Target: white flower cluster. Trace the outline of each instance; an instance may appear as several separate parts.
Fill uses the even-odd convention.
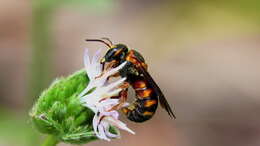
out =
[[[93,127],[97,137],[104,140],[110,141],[110,138],[119,138],[120,136],[118,128],[129,132],[133,134],[135,133],[130,129],[122,122],[118,119],[119,115],[118,111],[117,111],[112,108],[119,104],[119,99],[111,99],[111,97],[119,94],[122,89],[117,87],[124,82],[126,78],[122,78],[112,83],[108,83],[107,80],[111,75],[113,75],[123,68],[126,63],[123,63],[117,67],[113,68],[106,72],[102,74],[102,66],[100,63],[100,54],[101,50],[98,50],[90,61],[88,50],[86,48],[84,55],[84,59],[85,69],[87,74],[89,78],[89,83],[79,96],[81,101],[83,105],[91,109],[95,114],[93,121]],[[109,128],[112,126],[116,128],[118,134],[114,134],[109,131]],[[93,90],[90,94],[85,94],[92,90]]]

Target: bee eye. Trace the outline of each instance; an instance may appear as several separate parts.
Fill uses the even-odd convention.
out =
[[[115,50],[113,49],[112,49],[108,50],[108,51],[105,56],[106,57],[104,57],[107,62],[108,60],[108,62],[113,60],[115,52]]]

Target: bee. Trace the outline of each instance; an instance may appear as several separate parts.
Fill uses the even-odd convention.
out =
[[[152,118],[156,111],[158,104],[158,98],[160,103],[160,104],[168,113],[171,118],[176,118],[170,106],[162,92],[156,83],[147,70],[147,65],[143,57],[140,53],[135,50],[130,50],[126,45],[122,44],[117,44],[113,45],[113,43],[107,38],[103,38],[101,39],[88,39],[85,41],[95,41],[104,43],[109,49],[101,60],[100,64],[101,63],[103,67],[103,70],[105,70],[105,64],[108,63],[107,68],[112,68],[116,67],[122,63],[126,61],[126,64],[119,72],[116,76],[126,77],[126,81],[122,86],[123,90],[119,94],[118,98],[124,103],[127,99],[127,95],[128,87],[131,86],[134,90],[136,95],[135,97],[135,101],[128,106],[121,108],[123,113],[126,115],[129,120],[136,122],[143,122],[148,120]]]

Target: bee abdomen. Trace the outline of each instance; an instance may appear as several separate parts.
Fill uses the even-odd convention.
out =
[[[144,80],[136,80],[132,85],[136,93],[136,100],[129,106],[123,109],[123,111],[127,116],[128,119],[135,122],[143,122],[150,119],[154,114],[157,108],[158,104],[158,100],[157,96],[153,90],[148,86],[146,81]]]
[[[135,122],[143,122],[150,119],[154,114],[157,108],[158,102],[158,100],[154,99],[144,99],[142,100],[138,99],[128,107],[124,108],[123,107],[123,112],[126,114],[128,119]]]

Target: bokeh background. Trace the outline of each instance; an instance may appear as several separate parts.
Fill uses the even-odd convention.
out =
[[[87,144],[91,146],[184,146],[260,146],[260,26],[260,0],[221,0],[217,1],[205,0],[185,0],[181,1],[173,0],[51,0],[0,0],[0,146],[36,146],[42,143],[44,136],[38,133],[29,123],[28,112],[42,90],[47,87],[55,77],[68,75],[83,67],[83,54],[84,48],[90,48],[92,52],[99,48],[106,48],[100,43],[86,43],[83,39],[108,37],[116,43],[125,43],[131,48],[136,49],[143,54],[149,66],[149,71],[160,86],[174,109],[177,116],[177,120],[171,120],[166,113],[160,107],[153,119],[142,124],[133,123],[124,118],[121,118],[136,132],[135,136],[122,131],[122,139],[110,142],[98,141]],[[58,146],[69,146],[63,143]]]

